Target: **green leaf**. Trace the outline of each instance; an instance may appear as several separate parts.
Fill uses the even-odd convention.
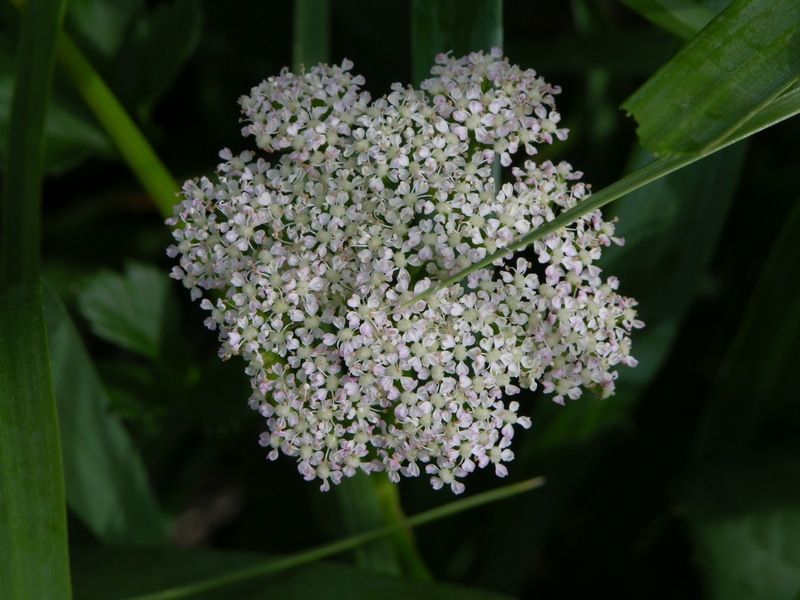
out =
[[[73,570],[76,598],[82,600],[114,600],[142,594],[159,589],[179,586],[210,576],[220,576],[233,571],[250,568],[270,560],[268,556],[242,553],[169,549],[81,548],[74,553]],[[410,598],[423,598],[433,600],[509,600],[506,596],[444,583],[422,582],[391,577],[340,564],[319,563],[287,572],[264,577],[218,591],[191,596],[192,598],[253,600],[267,598],[289,598],[293,600],[374,600],[406,600]]]
[[[698,464],[745,453],[755,445],[771,414],[775,420],[785,419],[780,407],[796,405],[796,388],[785,384],[794,381],[795,372],[800,360],[800,290],[795,275],[800,272],[800,199],[798,199],[774,243],[750,303],[726,355],[715,386],[696,432],[694,458]]]
[[[46,287],[44,291],[44,306],[46,314],[52,376],[58,410],[62,441],[67,505],[99,539],[108,542],[135,544],[140,543],[158,544],[166,541],[165,521],[149,486],[146,470],[136,448],[119,420],[109,412],[108,396],[69,316],[55,293]]]
[[[621,2],[653,23],[683,40],[689,40],[706,26],[716,14],[695,0],[621,0]]]
[[[4,600],[28,600],[32,598],[70,598],[66,520],[58,424],[48,361],[46,336],[40,283],[13,283],[0,288],[0,583]]]
[[[13,96],[0,211],[0,409],[0,580],[4,598],[10,600],[53,597],[69,599],[71,595],[69,576],[64,488],[57,415],[50,374],[40,280],[40,216],[45,111],[49,99],[54,65],[55,40],[62,23],[65,5],[63,0],[30,0],[23,18],[15,71],[18,75]]]
[[[686,482],[682,495],[681,504],[692,528],[699,552],[698,558],[706,575],[710,600],[772,600],[792,597],[800,585],[800,497],[797,492],[800,487],[800,449],[795,448],[754,455],[737,464],[725,464],[695,472]]]
[[[502,0],[411,0],[411,16],[412,81],[416,85],[429,76],[436,54],[452,51],[455,56],[462,56],[479,50],[488,51],[494,46],[503,47],[502,12]]]
[[[144,8],[144,0],[70,0],[65,21],[65,30],[75,34],[84,45],[90,49],[93,54],[107,61],[113,59],[122,49],[132,23],[142,12]]]
[[[639,123],[638,134],[643,147],[658,155],[705,152],[717,145],[793,84],[800,75],[800,52],[797,47],[800,36],[800,4],[795,0],[737,0],[719,15],[668,63],[622,105]]]
[[[165,346],[178,334],[175,325],[175,303],[169,278],[163,273],[152,267],[131,262],[126,266],[124,275],[103,271],[89,280],[78,298],[82,314],[89,322],[94,333],[110,342],[154,360],[164,356]]]

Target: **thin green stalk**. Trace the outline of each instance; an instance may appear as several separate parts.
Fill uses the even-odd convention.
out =
[[[190,597],[202,593],[232,585],[266,575],[311,563],[352,549],[367,542],[389,535],[394,531],[418,526],[532,490],[544,484],[544,479],[539,477],[452,502],[448,504],[393,523],[389,525],[330,544],[253,567],[231,573],[205,581],[129,598],[125,600],[173,600]]]
[[[139,180],[145,190],[151,197],[162,216],[167,217],[172,215],[172,210],[179,189],[175,181],[138,127],[112,92],[70,38],[63,33],[59,38],[57,47],[59,64],[68,74],[84,99],[116,145],[125,161]]]
[[[22,20],[20,40],[16,60],[16,78],[12,102],[2,197],[0,201],[0,370],[0,589],[5,600],[25,600],[36,598],[71,598],[64,486],[57,416],[50,372],[40,281],[40,205],[44,142],[44,121],[52,83],[55,43],[65,13],[65,0],[30,0]]]
[[[689,157],[670,157],[658,159],[588,198],[574,207],[502,249],[488,255],[483,259],[456,273],[449,277],[437,282],[426,290],[400,305],[400,309],[407,307],[433,294],[438,290],[458,283],[477,270],[490,266],[493,262],[525,247],[549,234],[567,226],[577,219],[628,193],[701,158],[699,155]]]
[[[172,215],[172,210],[179,188],[175,181],[141,131],[107,85],[70,38],[62,32],[57,39],[57,58],[60,65],[67,73],[84,99],[119,150],[121,155],[152,199],[162,216],[167,217]],[[25,4],[25,0],[10,0],[21,10]]]

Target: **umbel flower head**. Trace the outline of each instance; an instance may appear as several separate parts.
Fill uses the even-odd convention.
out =
[[[465,489],[461,479],[476,468],[493,467],[498,476],[506,476],[515,426],[530,427],[517,402],[503,399],[539,387],[559,403],[580,397],[587,389],[604,398],[613,392],[617,363],[635,367],[628,333],[643,324],[636,320],[635,301],[618,295],[616,278],[603,279],[595,262],[614,239],[614,226],[595,211],[533,244],[539,266],[509,253],[490,268],[468,269],[472,265],[575,205],[590,192],[569,164],[517,160],[511,171],[514,180],[497,189],[492,174],[493,161],[509,168],[516,153],[535,157],[537,145],[567,138],[553,101],[560,91],[533,72],[509,64],[498,49],[457,59],[442,54],[419,90],[394,84],[389,95],[373,101],[347,59],[339,66],[320,65],[295,75],[284,70],[241,97],[245,137],[253,136],[257,151],[222,151],[217,182],[204,177],[184,183],[182,200],[170,221],[176,242],[167,252],[180,260],[173,273],[209,313],[205,325],[220,332],[220,357],[244,356],[253,391],[249,404],[267,420],[261,443],[274,461],[281,453],[293,457],[306,480],[319,479],[323,490],[358,472],[385,471],[393,481],[427,472],[434,488]],[[471,272],[459,283],[413,298],[464,268]]]

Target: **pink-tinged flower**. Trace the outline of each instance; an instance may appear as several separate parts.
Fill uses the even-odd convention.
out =
[[[243,135],[254,137],[259,152],[222,150],[217,179],[187,180],[173,219],[175,243],[166,252],[179,261],[171,273],[210,314],[204,324],[220,333],[220,357],[244,356],[253,391],[249,404],[266,419],[267,429],[259,441],[273,461],[281,454],[294,458],[304,479],[319,481],[323,491],[358,472],[385,471],[392,481],[426,472],[434,488],[462,493],[466,474],[492,465],[498,477],[507,476],[515,430],[532,425],[517,401],[503,401],[524,389],[541,389],[559,403],[580,398],[587,388],[602,398],[613,393],[618,364],[634,366],[629,333],[640,326],[634,300],[620,296],[616,278],[605,279],[596,264],[604,247],[621,241],[598,210],[534,243],[539,266],[511,254],[420,301],[409,301],[453,273],[465,269],[578,204],[591,192],[568,163],[526,161],[511,168],[514,181],[497,190],[491,173],[494,160],[508,168],[521,148],[532,157],[538,144],[566,138],[553,98],[561,91],[534,73],[509,64],[498,49],[457,58],[441,54],[420,91],[394,84],[388,96],[372,101],[349,62],[271,77],[242,97]]]

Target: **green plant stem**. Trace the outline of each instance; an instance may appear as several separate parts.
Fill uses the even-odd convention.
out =
[[[293,72],[298,73],[304,68],[309,68],[319,63],[329,63],[330,13],[330,5],[329,0],[294,0],[292,60]]]
[[[411,529],[407,527],[395,530],[388,536],[403,566],[404,571],[415,579],[425,581],[432,581],[433,577],[418,552]],[[405,517],[402,508],[399,495],[399,486],[391,481],[384,473],[377,473],[370,476],[371,482],[377,494],[384,522],[388,525],[403,521]]]
[[[56,46],[58,62],[67,73],[86,102],[117,147],[121,155],[152,199],[162,216],[167,217],[172,215],[172,210],[179,188],[175,181],[141,131],[113,93],[76,45],[65,33],[61,32],[58,36]],[[25,0],[10,0],[21,11],[25,5]]]
[[[116,145],[124,159],[152,199],[162,216],[167,217],[172,215],[172,208],[176,201],[176,195],[179,191],[177,184],[142,133],[109,88],[69,37],[63,34],[58,38],[57,55],[59,63],[70,77],[84,99]]]
[[[397,521],[389,525],[330,544],[250,568],[238,571],[205,581],[129,598],[125,600],[174,600],[189,597],[273,573],[307,564],[349,550],[367,542],[389,535],[395,531],[418,526],[532,490],[544,484],[544,479],[539,477],[456,501],[411,517]]]

